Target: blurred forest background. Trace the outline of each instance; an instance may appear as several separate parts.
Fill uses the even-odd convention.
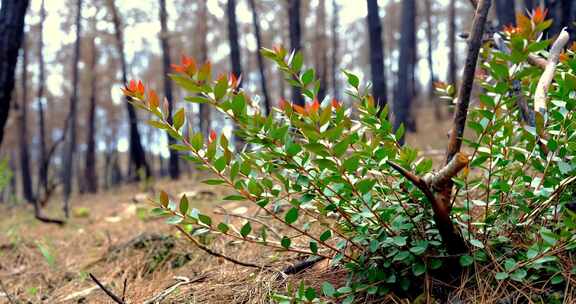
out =
[[[63,193],[67,215],[70,193],[94,193],[123,183],[150,178],[168,177],[175,179],[191,174],[193,169],[167,148],[168,136],[146,124],[147,119],[123,99],[121,89],[131,79],[142,79],[146,86],[156,89],[172,103],[181,102],[184,96],[181,90],[172,85],[166,74],[171,72],[170,64],[179,62],[182,55],[193,57],[199,63],[210,61],[216,74],[232,72],[242,76],[242,89],[258,97],[262,108],[268,111],[282,99],[298,100],[281,78],[281,73],[259,55],[259,47],[283,46],[292,50],[302,50],[307,65],[315,67],[321,80],[321,96],[349,103],[344,91],[345,79],[340,70],[347,69],[362,76],[362,81],[371,82],[374,98],[391,105],[396,128],[403,123],[410,132],[417,132],[421,120],[440,121],[450,118],[447,104],[434,99],[434,82],[456,83],[466,47],[466,32],[474,12],[469,0],[376,0],[360,1],[345,0],[277,1],[251,0],[149,0],[135,1],[101,0],[31,0],[26,13],[21,47],[14,73],[15,84],[12,94],[3,93],[2,103],[5,125],[0,153],[13,177],[6,180],[1,202],[35,201],[37,217],[42,218],[39,211],[53,193]],[[573,31],[576,5],[570,0],[520,1],[496,0],[491,13],[491,28],[496,29],[515,23],[515,13],[532,9],[537,5],[545,5],[556,22],[547,35],[554,36],[565,24]],[[228,135],[234,131],[229,121],[205,107],[188,104],[194,115],[189,118],[198,130],[223,132]],[[2,1],[3,17],[10,16],[9,10],[17,10],[18,4],[28,1]]]

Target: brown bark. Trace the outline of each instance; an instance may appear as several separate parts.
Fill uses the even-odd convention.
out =
[[[170,71],[170,48],[167,25],[167,16],[165,0],[160,0],[160,10],[159,17],[161,25],[160,39],[162,52],[163,79],[165,96],[168,101],[168,122],[172,123],[173,102],[172,83],[168,75]],[[169,162],[169,174],[172,179],[178,179],[180,175],[178,151],[170,149]],[[176,140],[167,134],[169,145],[176,144]]]
[[[89,65],[91,75],[90,90],[89,107],[87,120],[88,124],[87,132],[86,136],[87,140],[87,147],[85,159],[84,180],[85,185],[85,190],[90,193],[96,193],[98,190],[98,176],[96,170],[96,143],[95,139],[96,127],[96,121],[95,116],[98,90],[97,85],[97,71],[98,51],[95,42],[95,37],[91,36],[91,52],[92,52]]]
[[[37,98],[39,102],[38,107],[39,138],[40,143],[39,170],[38,196],[42,191],[46,192],[48,189],[48,168],[49,164],[46,160],[47,147],[46,146],[46,129],[44,105],[45,71],[45,67],[43,49],[44,49],[43,32],[44,22],[46,18],[45,1],[42,0],[40,11],[39,31],[37,57],[38,55],[38,71],[39,75],[38,84]]]
[[[2,142],[4,134],[4,128],[8,119],[10,107],[10,103],[15,82],[15,71],[19,49],[22,45],[24,25],[24,21],[28,4],[28,0],[22,0],[18,1],[3,1],[0,11],[0,146]]]
[[[137,173],[142,170],[143,170],[147,178],[150,176],[150,169],[146,160],[145,153],[141,141],[140,132],[138,127],[137,116],[134,108],[130,103],[126,101],[126,105],[130,130],[130,162],[134,167],[135,170],[130,170],[133,179],[138,180],[140,175]],[[120,18],[115,5],[114,0],[107,0],[108,6],[111,12],[115,30],[116,46],[120,60],[122,75],[122,81],[124,85],[128,84],[127,75],[128,73],[124,50],[124,45],[123,32]]]
[[[300,0],[289,0],[288,3],[289,25],[290,47],[292,52],[296,53],[300,51],[302,47],[301,44],[301,39],[302,33],[300,18],[300,10],[301,4]],[[300,89],[296,87],[292,87],[292,102],[297,105],[304,106],[305,102]]]
[[[268,91],[265,69],[265,64],[262,56],[260,52],[263,46],[262,44],[262,40],[259,21],[258,16],[255,0],[249,0],[249,4],[252,11],[252,17],[254,32],[256,38],[257,46],[257,54],[258,66],[260,74],[261,87],[266,111],[266,114],[270,114],[272,110],[272,106]]]
[[[27,72],[28,62],[28,49],[26,41],[26,37],[24,36],[22,44],[22,63],[21,86],[21,98],[20,113],[18,121],[19,137],[21,179],[22,185],[22,192],[24,199],[28,202],[33,203],[35,199],[32,186],[32,181],[30,167],[28,123],[27,119],[28,101],[28,82],[27,84],[28,76]]]
[[[70,99],[69,118],[70,119],[68,131],[69,135],[67,139],[67,145],[65,149],[63,169],[63,197],[64,203],[63,210],[67,219],[69,216],[69,201],[72,190],[72,182],[74,163],[74,155],[76,151],[76,126],[78,101],[79,81],[79,66],[81,47],[81,32],[82,0],[77,0],[76,15],[76,40],[74,48],[74,55],[72,61],[72,94]]]
[[[456,24],[455,20],[456,16],[455,5],[456,0],[450,0],[448,11],[448,24],[449,22],[448,31],[448,40],[449,54],[448,77],[448,83],[456,86],[457,76],[456,77],[457,70],[457,66],[456,61],[457,63],[456,42]]]

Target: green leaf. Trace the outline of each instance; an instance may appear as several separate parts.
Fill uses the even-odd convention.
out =
[[[460,265],[464,267],[470,266],[474,261],[473,257],[469,255],[464,255],[460,257],[459,260]]]
[[[423,263],[419,262],[417,262],[412,265],[412,271],[415,276],[419,276],[425,273],[426,271],[426,267]]]
[[[186,195],[183,195],[180,200],[179,207],[180,212],[182,215],[186,215],[188,211],[189,205],[189,203]]]
[[[400,141],[403,137],[405,133],[405,127],[403,123],[398,127],[398,128],[395,133],[395,139],[398,141]]]
[[[347,159],[346,159],[343,164],[344,168],[349,172],[355,172],[359,167],[359,159],[356,157],[352,157]]]
[[[365,179],[356,183],[356,187],[360,193],[364,194],[369,192],[372,189],[376,182],[376,180],[372,179]]]
[[[355,298],[355,296],[356,295],[352,294],[348,296],[342,301],[342,304],[352,304]]]
[[[286,213],[285,217],[285,221],[287,224],[291,224],[295,222],[298,218],[299,213],[298,208],[294,207],[293,207]]]
[[[314,69],[309,69],[301,76],[301,80],[305,86],[306,86],[312,82],[314,78],[315,74],[315,73]]]
[[[256,196],[260,196],[262,194],[263,190],[259,183],[253,179],[250,179],[248,183],[248,191],[252,194]]]
[[[474,246],[480,248],[484,248],[484,244],[480,241],[476,239],[472,239],[471,241],[470,239],[470,243]]]
[[[318,244],[317,242],[312,240],[311,242],[310,240],[309,246],[312,253],[317,254],[318,250]]]
[[[201,132],[198,132],[193,135],[190,141],[193,148],[197,151],[201,149],[203,145],[203,136]]]
[[[249,235],[252,229],[250,222],[245,222],[247,223],[243,225],[240,231],[240,234],[245,238]]]
[[[401,247],[406,245],[406,241],[407,237],[399,236],[395,236],[397,237],[393,237],[393,242],[396,246]]]
[[[220,158],[216,159],[216,160],[213,165],[214,165],[214,167],[218,172],[222,172],[225,169],[226,165],[226,161],[225,156],[221,156]]]
[[[215,98],[216,100],[220,100],[225,95],[228,88],[228,81],[227,77],[221,77],[217,82],[214,88],[214,92]]]
[[[509,277],[508,273],[504,272],[499,272],[495,275],[495,279],[499,281],[501,281],[507,279]]]
[[[183,108],[181,108],[174,114],[173,119],[173,125],[176,130],[178,130],[183,126],[185,119],[185,112]]]
[[[527,276],[527,272],[525,269],[521,268],[519,268],[512,273],[510,274],[510,278],[515,281],[522,282],[525,278]]]
[[[308,287],[305,292],[305,296],[308,301],[311,301],[315,299],[316,297],[316,290],[314,288],[310,287]]]
[[[333,297],[336,291],[336,290],[332,284],[328,282],[323,282],[321,286],[322,291],[325,296],[328,297]]]
[[[232,201],[242,201],[246,199],[244,196],[240,195],[229,195],[225,197],[224,196],[223,200]]]
[[[224,184],[225,182],[224,180],[218,179],[208,179],[210,180],[205,180],[201,182],[209,185],[217,185]]]
[[[327,230],[325,231],[321,234],[319,238],[320,240],[320,241],[324,242],[329,239],[332,235],[332,234],[331,230]]]
[[[281,246],[287,249],[290,247],[291,243],[291,239],[285,236],[281,239]]]
[[[229,231],[229,228],[227,224],[223,223],[219,223],[217,227],[217,229],[221,232],[225,234]]]
[[[182,222],[183,219],[179,216],[170,216],[166,221],[167,224],[172,225],[176,225]]]
[[[212,219],[208,216],[203,214],[199,214],[198,217],[199,221],[209,226],[211,226],[212,222]]]
[[[286,154],[292,157],[293,156],[297,155],[302,149],[300,145],[289,141],[286,145]]]

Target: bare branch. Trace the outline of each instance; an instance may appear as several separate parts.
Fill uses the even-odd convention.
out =
[[[191,235],[181,227],[179,226],[175,226],[179,231],[185,235],[187,239],[188,239],[195,245],[200,249],[212,256],[223,258],[223,259],[238,265],[246,267],[258,268],[261,269],[269,267],[264,265],[262,266],[258,265],[247,262],[243,262],[214,251],[203,245]]]
[[[547,62],[546,67],[539,81],[535,92],[534,99],[534,111],[538,113],[545,114],[547,109],[546,101],[549,87],[553,80],[555,71],[559,60],[560,54],[567,43],[570,37],[565,27],[561,32],[556,40],[552,46],[550,50],[549,55]]]
[[[548,63],[547,60],[537,55],[533,54],[529,54],[527,60],[530,64],[541,68],[544,69],[545,69]]]
[[[156,295],[149,299],[143,302],[143,304],[152,304],[159,303],[163,300],[169,295],[176,290],[181,286],[201,281],[207,278],[207,275],[202,275],[192,279],[190,279],[186,277],[176,277],[174,278],[178,280],[178,282],[165,289]]]
[[[471,35],[461,84],[458,93],[456,109],[454,116],[453,126],[447,151],[447,155],[446,164],[449,163],[455,154],[460,151],[467,117],[470,98],[474,80],[476,67],[479,53],[482,44],[482,40],[488,12],[491,4],[491,0],[479,0],[473,21]]]
[[[89,273],[89,277],[109,296],[115,303],[120,304],[125,304],[125,303],[120,297],[115,294],[110,290],[103,285],[92,273]]]

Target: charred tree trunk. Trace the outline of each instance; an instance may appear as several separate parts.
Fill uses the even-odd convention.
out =
[[[301,50],[301,33],[300,10],[300,0],[289,0],[288,4],[289,6],[288,10],[289,18],[289,25],[290,45],[291,49],[295,54]],[[299,88],[295,87],[292,87],[292,102],[297,105],[304,106],[304,99]]]
[[[368,11],[367,18],[369,38],[370,48],[370,62],[372,85],[372,90],[373,96],[377,103],[379,108],[383,109],[387,102],[386,81],[384,67],[384,47],[382,37],[382,27],[379,15],[379,9],[377,0],[367,0],[367,7]]]
[[[336,0],[332,0],[332,21],[331,25],[332,43],[331,62],[332,80],[333,94],[336,99],[340,99],[340,89],[338,85],[337,77],[338,73],[338,54],[339,40],[338,36],[339,22],[338,16],[339,12],[339,7]]]
[[[134,108],[130,103],[125,102],[127,110],[130,129],[130,162],[134,167],[135,171],[132,174],[132,178],[136,180],[140,178],[139,172],[143,170],[147,178],[150,176],[150,169],[146,161],[145,151],[144,150],[141,142],[140,133],[137,122],[137,116]],[[117,50],[119,54],[122,73],[122,81],[124,85],[128,85],[127,74],[127,65],[125,57],[123,33],[120,18],[115,5],[114,0],[108,0],[108,5],[112,15],[115,30],[116,44]]]
[[[411,100],[413,96],[412,80],[414,65],[415,51],[414,47],[415,43],[415,0],[406,0],[402,2],[401,31],[398,71],[398,77],[397,90],[395,95],[394,114],[395,112],[394,127],[396,131],[402,124],[407,128],[409,122],[411,106]],[[404,143],[404,137],[399,142]]]
[[[28,105],[28,82],[27,84],[28,76],[27,72],[28,62],[28,49],[25,36],[24,35],[22,45],[22,54],[21,97],[20,116],[18,120],[19,124],[18,129],[19,127],[20,164],[22,183],[22,193],[25,200],[30,203],[33,203],[35,199],[33,191],[30,164],[29,147],[28,138],[29,140],[28,131],[27,111]]]
[[[4,133],[4,128],[8,119],[11,97],[15,82],[15,70],[20,46],[21,48],[24,32],[24,22],[29,0],[21,0],[19,1],[2,1],[2,5],[0,9],[0,146],[2,142]]]
[[[38,65],[39,73],[37,98],[38,100],[38,112],[39,134],[40,147],[39,156],[39,175],[38,187],[37,191],[39,196],[41,192],[47,193],[48,189],[48,164],[46,160],[47,147],[46,144],[46,134],[44,105],[45,69],[44,57],[43,50],[44,46],[43,41],[43,28],[46,17],[45,5],[45,1],[42,0],[40,11],[40,15],[38,45]],[[40,191],[42,187],[43,191]]]
[[[455,0],[450,0],[448,11],[448,40],[449,54],[448,77],[448,84],[456,85],[457,78],[456,74],[457,72],[457,68],[456,61],[457,63],[456,42],[456,38],[455,5]]]
[[[227,9],[226,9],[228,20],[228,35],[230,47],[232,72],[236,77],[240,77],[240,82],[238,85],[239,89],[242,85],[242,69],[240,53],[239,39],[238,28],[236,18],[236,0],[227,0]],[[242,140],[237,136],[235,136],[235,144],[238,150],[243,146]]]
[[[495,0],[495,8],[499,24],[499,28],[503,28],[504,26],[511,25],[515,25],[515,5],[514,1],[506,0]]]
[[[165,97],[168,101],[168,122],[172,123],[173,102],[172,83],[168,76],[171,59],[170,58],[170,49],[167,25],[167,16],[165,0],[160,0],[160,14],[159,14],[161,26],[160,39],[162,52],[163,80]],[[178,154],[176,150],[170,149],[169,162],[169,174],[172,179],[178,179],[180,175],[179,162]],[[168,135],[167,135],[169,144],[171,145],[176,143],[175,139]]]
[[[268,91],[266,77],[265,69],[266,69],[264,61],[260,51],[263,47],[259,21],[258,18],[256,5],[254,0],[249,0],[249,4],[252,11],[252,20],[254,29],[254,33],[256,38],[258,52],[257,50],[258,69],[259,68],[262,92],[264,99],[266,114],[270,114],[272,110],[272,106]]]
[[[79,81],[79,66],[81,47],[81,27],[82,5],[82,0],[77,0],[76,22],[76,40],[74,48],[74,53],[72,65],[72,94],[70,99],[69,120],[69,126],[68,130],[69,134],[67,142],[68,144],[65,148],[64,162],[63,167],[63,193],[64,203],[63,210],[67,219],[69,216],[69,201],[72,190],[72,183],[74,164],[74,156],[76,149],[76,127]]]
[[[85,182],[85,190],[90,193],[96,193],[98,190],[98,177],[96,171],[96,143],[95,139],[96,127],[96,122],[95,115],[97,100],[97,72],[96,72],[98,57],[98,51],[95,42],[95,38],[93,35],[91,42],[91,49],[92,55],[89,62],[91,76],[90,89],[89,108],[87,120],[88,124],[88,128],[86,136],[87,140],[87,147],[85,159],[86,163],[85,164],[84,176]]]
[[[198,26],[199,30],[197,36],[198,37],[199,55],[200,62],[203,63],[208,61],[208,46],[207,42],[208,26],[208,17],[207,0],[199,0],[199,4],[198,19],[199,22]],[[200,130],[204,135],[207,139],[211,125],[211,113],[209,105],[203,103],[199,105],[199,118],[198,116]]]

